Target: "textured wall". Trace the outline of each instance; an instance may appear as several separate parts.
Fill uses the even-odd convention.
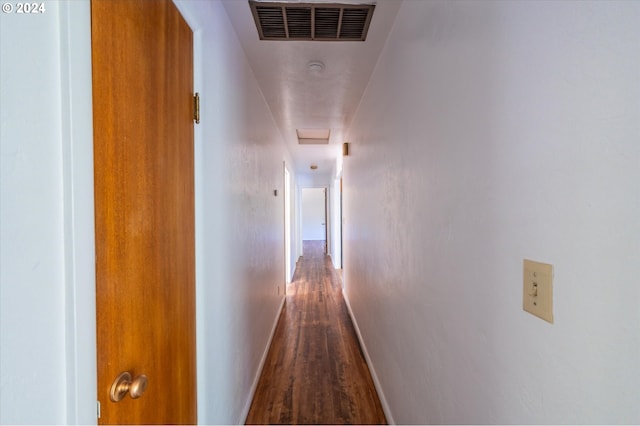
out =
[[[405,0],[350,130],[351,153],[344,164],[346,292],[393,419],[399,423],[640,423],[640,286],[640,56],[640,2],[442,2]],[[525,257],[555,265],[554,326],[522,311],[522,262]]]
[[[198,314],[198,421],[203,424],[244,422],[243,416],[249,407],[252,387],[283,297],[284,271],[284,175],[283,160],[289,162],[288,154],[222,5],[218,2],[176,2],[195,31],[195,57],[196,89],[201,95],[201,124],[196,127],[197,270]]]
[[[57,5],[51,5],[47,14],[26,17],[4,12],[1,17],[1,88],[2,94],[1,139],[0,248],[0,423],[65,423],[64,393],[59,392],[59,384],[65,380],[64,315],[64,252],[62,164],[59,24]],[[44,358],[42,348],[48,348]]]

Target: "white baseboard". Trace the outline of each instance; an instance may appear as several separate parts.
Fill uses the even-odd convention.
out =
[[[394,420],[389,406],[386,399],[379,380],[363,339],[358,325],[347,296],[343,291],[344,299],[361,347],[363,353],[369,369],[380,401],[388,424],[392,425],[396,424]]]
[[[262,372],[276,330],[286,299],[287,298],[283,296],[272,327],[269,339],[265,348],[250,390],[249,396],[242,411],[241,416],[236,424],[241,425],[245,424],[246,419],[248,415]]]

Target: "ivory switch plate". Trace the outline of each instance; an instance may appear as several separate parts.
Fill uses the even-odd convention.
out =
[[[525,259],[523,263],[523,309],[528,312],[546,321],[553,324],[553,265],[533,261]]]

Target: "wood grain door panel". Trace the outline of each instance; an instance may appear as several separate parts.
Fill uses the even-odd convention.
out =
[[[196,422],[194,196],[192,97],[193,87],[192,32],[170,0],[92,0],[92,40],[96,233],[98,376],[98,395],[101,406],[100,424],[186,424]],[[128,396],[118,403],[109,401],[109,387],[121,371],[148,375],[149,384],[144,396],[134,400]]]

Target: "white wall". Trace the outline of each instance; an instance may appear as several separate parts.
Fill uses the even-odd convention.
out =
[[[195,85],[201,96],[201,124],[196,127],[196,197],[198,350],[198,422],[205,424],[219,423],[226,424],[243,423],[251,401],[252,391],[258,377],[259,367],[284,298],[284,193],[283,162],[292,163],[221,3],[217,1],[200,2],[176,1],[190,25],[195,29]],[[292,175],[292,190],[295,186],[295,179]]]
[[[0,424],[41,424],[96,423],[95,346],[95,289],[93,219],[93,194],[89,2],[46,2],[44,13],[37,15],[19,15],[14,12],[0,14],[0,212]]]
[[[296,174],[297,182],[301,188],[319,188],[328,186],[332,180],[331,176],[327,174],[315,173],[300,173]]]
[[[451,2],[405,0],[349,132],[351,151],[344,164],[346,292],[392,420],[399,423],[640,423],[640,261],[640,2]],[[522,312],[522,260],[526,258],[554,264],[554,325]]]

